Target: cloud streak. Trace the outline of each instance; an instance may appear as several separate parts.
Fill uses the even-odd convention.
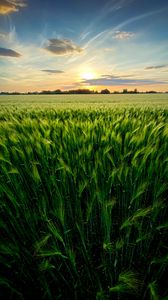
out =
[[[144,85],[163,84],[167,84],[167,82],[163,81],[152,80],[140,79],[128,79],[123,76],[123,77],[118,76],[106,75],[106,78],[105,75],[104,75],[99,78],[87,80],[82,80],[81,83],[85,85],[96,86],[139,86]]]
[[[95,27],[96,26],[101,22],[108,17],[108,15],[115,13],[119,10],[127,6],[136,0],[109,0],[102,8],[99,12],[96,18],[94,18],[94,21],[90,23],[88,27],[86,29],[81,35],[81,40],[85,40],[86,37],[92,32]]]
[[[19,11],[19,9],[26,6],[26,5],[25,1],[21,0],[0,0],[0,15],[5,15],[15,12]]]
[[[0,56],[9,57],[13,57],[17,58],[21,57],[21,54],[11,49],[4,48],[0,48]]]
[[[44,49],[53,54],[60,56],[76,54],[80,54],[83,50],[82,48],[77,45],[74,44],[72,40],[64,39],[49,39],[48,42],[48,44]]]
[[[60,74],[65,72],[61,70],[59,70],[47,69],[45,70],[46,69],[40,71],[45,72],[51,74]]]
[[[168,67],[168,64],[163,64],[163,65],[149,66],[144,69],[147,70],[151,70],[156,69],[160,69]]]

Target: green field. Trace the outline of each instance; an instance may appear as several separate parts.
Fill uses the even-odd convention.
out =
[[[13,300],[46,299],[53,300],[62,299],[69,300],[73,299],[104,300],[110,299],[123,300],[137,299],[168,300],[168,289],[166,278],[168,271],[168,128],[168,93],[158,95],[121,95],[21,96],[0,96],[0,267],[0,300]]]
[[[139,106],[143,105],[144,106],[164,106],[168,107],[168,94],[142,94],[132,95],[128,94],[126,95],[114,94],[108,95],[104,95],[98,94],[100,95],[48,95],[50,96],[44,95],[20,95],[12,96],[14,95],[8,96],[9,95],[4,96],[0,96],[0,106],[16,106],[30,108],[35,106],[40,108],[45,107],[52,107],[64,109],[67,108],[74,108],[72,109],[81,108],[107,108],[117,106],[132,106],[134,105]]]

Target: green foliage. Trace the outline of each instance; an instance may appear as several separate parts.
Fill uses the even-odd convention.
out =
[[[167,201],[168,189],[168,132],[167,128],[168,110],[163,107],[153,108],[114,106],[110,109],[90,109],[87,104],[86,109],[55,109],[54,105],[40,108],[33,103],[32,107],[4,105],[0,113],[0,234],[1,238],[0,249],[0,287],[2,299],[31,299],[35,297],[42,299],[160,299],[166,299],[168,291],[164,280],[168,271],[167,243],[168,239]]]
[[[126,271],[119,274],[119,283],[113,287],[109,288],[109,292],[112,293],[110,292],[121,294],[133,294],[138,295],[142,287],[142,283],[140,279],[138,278],[137,274],[136,274],[132,271]]]
[[[150,299],[153,300],[158,300],[159,298],[158,293],[157,289],[158,291],[158,287],[156,281],[155,281],[151,283],[150,282],[148,286],[150,295]]]

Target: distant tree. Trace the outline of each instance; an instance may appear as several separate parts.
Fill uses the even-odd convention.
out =
[[[39,93],[42,94],[47,95],[53,93],[49,90],[44,90],[41,92]]]
[[[116,94],[119,94],[119,91],[115,91],[112,93]]]
[[[138,93],[137,89],[135,89],[133,90],[127,91],[127,93],[132,94],[137,94]]]
[[[156,93],[158,92],[154,91],[150,90],[152,91],[146,91],[146,93]]]
[[[61,94],[63,92],[59,89],[58,89],[54,91],[54,94]]]
[[[10,93],[8,92],[1,92],[0,95],[10,95]]]
[[[101,94],[110,94],[110,91],[107,89],[103,89],[102,91],[101,89]]]
[[[92,94],[95,92],[88,89],[78,89],[76,90],[69,90],[69,94]]]
[[[129,93],[128,92],[128,90],[127,89],[123,89],[123,94]]]

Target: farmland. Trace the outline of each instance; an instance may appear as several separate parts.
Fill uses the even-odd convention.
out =
[[[136,299],[168,299],[168,289],[165,279],[168,272],[168,206],[167,202],[168,188],[168,94],[158,95],[110,95],[32,96],[0,96],[0,234],[1,238],[0,251],[0,295],[2,299],[29,299],[35,298],[52,300],[59,299],[115,299],[119,300]]]
[[[168,94],[144,94],[130,95],[132,94],[122,95],[118,94],[114,95],[104,95],[98,94],[100,95],[48,95],[50,96],[44,95],[12,95],[0,96],[0,103],[1,107],[8,107],[31,108],[46,108],[46,107],[50,108],[63,109],[68,108],[72,109],[83,108],[111,108],[116,106],[123,107],[133,106],[158,107],[168,107]]]

